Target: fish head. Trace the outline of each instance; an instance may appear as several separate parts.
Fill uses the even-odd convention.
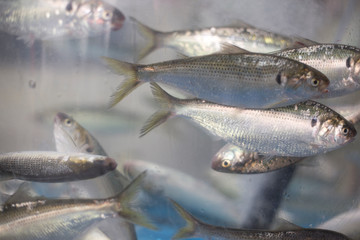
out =
[[[125,16],[117,9],[115,8],[113,12],[111,21],[112,25],[111,29],[114,31],[121,29],[121,27],[122,27],[125,20]]]
[[[95,148],[91,141],[91,137],[87,131],[78,123],[70,116],[64,113],[59,112],[55,117],[54,122],[54,134],[57,150],[63,152],[80,152],[92,154],[95,154]]]
[[[76,1],[71,1],[66,7],[66,11],[70,14],[74,15],[74,19],[69,26],[71,26],[72,31],[71,32],[74,37],[79,38],[98,35],[102,33],[109,32],[109,30],[115,31],[120,29],[123,25],[125,18],[123,14],[119,10],[113,6],[103,1],[97,0],[90,0],[79,3],[76,6]]]
[[[352,83],[353,82],[360,84],[360,54],[358,54],[358,55],[347,58],[346,63],[346,67],[348,68],[349,72],[349,79]]]
[[[315,69],[308,66],[298,68],[300,67],[290,68],[280,72],[277,77],[277,83],[284,87],[286,91],[290,96],[294,96],[298,97],[302,99],[306,99],[314,97],[318,97],[323,94],[328,92],[327,88],[330,83],[329,79],[322,73]]]
[[[245,173],[248,166],[250,164],[259,157],[257,153],[245,151],[235,145],[227,144],[221,149],[216,153],[212,159],[212,169],[220,172],[231,173]]]
[[[320,121],[317,133],[318,137],[318,140],[325,144],[328,147],[335,147],[344,145],[351,142],[356,138],[357,132],[353,125],[345,119],[341,117],[341,116],[337,114],[333,114],[325,113],[326,116],[320,117]]]
[[[83,7],[89,8],[90,6],[91,12],[92,14],[89,15],[87,19],[88,24],[90,25],[90,29],[99,29],[103,27],[107,27],[110,26],[111,30],[119,30],[123,25],[123,23],[125,19],[124,15],[116,8],[113,6],[104,2],[105,1],[99,1],[93,0],[95,1],[89,1],[84,3],[85,6]]]
[[[62,152],[77,152],[77,147],[73,134],[76,130],[76,125],[75,127],[74,121],[71,117],[64,113],[58,112],[60,113],[57,113],[54,119],[54,132],[53,130],[55,141],[57,151]]]

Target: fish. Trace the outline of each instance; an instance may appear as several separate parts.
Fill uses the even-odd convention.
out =
[[[108,156],[103,148],[94,136],[81,125],[73,118],[65,113],[60,112],[56,114],[54,121],[54,135],[57,151],[62,152],[70,152],[72,151],[84,153]],[[122,190],[125,186],[129,184],[129,180],[121,173],[116,169],[107,174],[95,179],[78,182],[73,182],[64,186],[63,184],[54,186],[53,184],[50,189],[57,189],[58,193],[65,192],[71,192],[68,188],[82,190],[77,197],[83,197],[90,198],[95,196],[99,193],[112,196]],[[120,233],[128,240],[135,240],[137,239],[134,225],[121,219],[115,222],[111,218],[110,222],[104,221],[96,227],[101,229],[101,230],[105,228],[105,232],[110,227],[117,229],[116,234]],[[98,229],[94,229],[84,237],[89,236]]]
[[[230,144],[227,144],[217,152],[212,159],[211,167],[216,171],[227,173],[240,173],[244,174],[259,173],[263,173],[272,171],[280,169],[296,163],[304,159],[304,157],[286,157],[261,155],[256,152],[252,152],[244,150],[234,145]]]
[[[61,112],[63,112],[70,116],[83,126],[97,133],[106,135],[121,134],[127,134],[131,133],[136,130],[137,125],[140,124],[140,119],[142,119],[142,114],[133,111],[120,109],[115,109],[112,111],[103,111],[107,106],[106,104],[102,104],[99,106],[82,105],[81,109],[74,109],[74,107],[70,105],[64,106],[61,107]],[[54,116],[58,113],[60,109],[56,108],[45,108],[40,111],[35,112],[34,117],[40,124],[49,125],[54,123]]]
[[[147,175],[143,182],[143,189],[152,196],[156,196],[156,201],[151,201],[151,204],[157,203],[162,199],[170,198],[175,200],[185,206],[196,216],[201,219],[206,219],[210,222],[216,224],[221,224],[226,226],[237,227],[242,223],[242,220],[239,216],[243,211],[241,203],[239,208],[238,204],[241,200],[235,202],[224,196],[206,182],[192,176],[186,173],[174,168],[145,161],[134,160],[124,162],[123,167],[124,173],[131,179],[133,178],[143,171],[147,170]],[[168,211],[161,210],[160,212],[163,216],[152,216],[152,218],[158,218],[157,222],[164,221],[168,221],[169,217]],[[220,211],[217,210],[223,206],[228,206]]]
[[[246,23],[240,22],[235,26],[217,27],[212,27],[190,30],[163,32],[155,30],[143,24],[131,16],[130,19],[135,25],[141,35],[146,39],[147,43],[145,47],[138,53],[137,59],[141,59],[147,55],[155,49],[164,47],[171,48],[182,54],[189,56],[196,56],[212,54],[222,49],[222,43],[230,43],[249,51],[265,53],[297,46],[303,46],[308,43],[309,40],[298,37],[291,37],[257,28]]]
[[[180,116],[188,119],[204,129],[209,133],[241,148],[261,154],[275,156],[305,157],[319,154],[334,150],[353,141],[357,133],[353,125],[335,111],[326,106],[311,100],[283,107],[264,109],[255,109],[232,107],[218,104],[199,99],[179,99],[170,95],[162,89],[157,84],[152,82],[151,85],[153,94],[156,100],[160,103],[161,109],[152,115],[145,123],[140,132],[141,137],[145,135],[153,129],[171,117]]]
[[[229,239],[233,240],[237,239],[246,240],[254,239],[273,240],[283,239],[284,240],[295,240],[299,239],[318,240],[328,239],[339,240],[351,240],[346,236],[337,232],[328,230],[307,228],[288,230],[263,230],[241,229],[232,229],[209,225],[199,220],[194,217],[173,200],[169,199],[181,217],[182,216],[186,223],[187,224],[175,233],[172,239],[179,239],[197,237],[202,237],[215,240],[217,239],[222,240]]]
[[[120,193],[114,197],[103,199],[83,199],[39,200],[7,204],[4,205],[0,213],[0,239],[7,240],[20,239],[25,240],[36,239],[40,240],[57,239],[73,239],[92,225],[109,218],[114,218],[121,217],[130,222],[152,229],[158,229],[147,217],[142,211],[142,209],[136,207],[135,201],[140,193],[142,181],[147,172],[143,172],[128,186]]]
[[[290,59],[271,55],[254,53],[236,53],[232,54],[218,54],[174,60],[145,65],[133,64],[106,57],[103,58],[111,69],[126,78],[119,86],[116,92],[111,96],[110,107],[113,107],[133,90],[144,82],[155,82],[162,83],[181,90],[194,96],[205,100],[221,104],[233,106],[256,108],[263,108],[275,105],[287,105],[312,98],[316,98],[328,91],[329,80],[324,74],[311,67]]]
[[[331,83],[328,87],[328,92],[318,97],[321,98],[329,98],[342,96],[360,90],[360,49],[356,47],[342,44],[317,44],[314,45],[298,48],[284,50],[273,53],[274,55],[289,58],[306,64],[318,70],[327,76]]]
[[[269,156],[259,154],[256,152],[250,152],[242,149],[234,145],[230,144],[227,144],[219,150],[213,157],[211,166],[213,170],[226,173],[240,173],[244,174],[255,173],[262,173],[276,170],[285,167],[296,163],[306,158],[298,157],[291,157]],[[358,123],[360,119],[359,116],[359,106],[336,106],[336,111],[354,125]]]
[[[54,121],[54,138],[57,152],[69,153],[74,152],[99,155],[108,156],[108,155],[95,137],[72,117],[64,113],[60,112],[56,114]],[[117,169],[95,179],[90,179],[86,181],[77,182],[73,182],[64,186],[57,186],[60,187],[70,187],[73,191],[77,189],[80,191],[76,191],[79,196],[77,197],[87,198],[100,197],[99,194],[108,196],[112,196],[120,191],[127,185],[129,184],[129,180],[120,172]],[[61,193],[60,188],[56,192]],[[57,187],[51,186],[52,190]]]
[[[22,151],[20,152],[9,152],[0,154],[0,177],[4,180],[13,179],[13,178],[22,180],[44,182],[59,182],[80,180],[93,178],[104,174],[115,169],[117,165],[116,161],[109,157],[104,156],[79,153],[63,153],[48,151]]]
[[[75,152],[93,154],[107,156],[105,151],[97,140],[84,128],[70,116],[64,113],[60,112],[55,115],[54,121],[54,135],[57,152]]]
[[[281,50],[269,53],[278,56],[284,57],[298,61],[310,66],[318,70],[327,76],[331,83],[328,87],[328,92],[323,94],[318,98],[331,98],[343,96],[359,90],[360,86],[360,49],[354,46],[339,44],[329,44],[309,43],[311,46],[306,46]],[[214,54],[237,53],[250,53],[246,50],[230,44],[224,44],[222,49]]]
[[[103,1],[97,0],[88,1],[86,0],[34,0],[30,1],[26,0],[4,0],[0,2],[0,30],[9,34],[14,35],[23,40],[28,46],[32,46],[36,40],[46,40],[62,38],[85,38],[100,35],[111,30],[115,31],[121,28],[125,19],[124,15],[115,7]]]

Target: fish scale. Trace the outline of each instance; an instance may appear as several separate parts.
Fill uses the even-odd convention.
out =
[[[316,98],[325,92],[329,82],[325,75],[311,67],[290,59],[271,55],[261,54],[219,54],[197,57],[175,60],[146,65],[138,65],[119,61],[115,59],[105,58],[110,67],[114,69],[117,73],[126,77],[124,81],[113,95],[111,105],[113,106],[143,82],[156,82],[163,83],[182,90],[191,94],[198,98],[226,105],[256,108],[257,107],[262,108],[272,106],[278,104],[287,105],[311,98]]]
[[[205,129],[208,132],[248,151],[258,152],[259,154],[283,156],[305,157],[324,153],[336,149],[353,140],[356,135],[356,131],[353,125],[337,113],[329,108],[319,103],[310,100],[289,106],[269,109],[248,109],[226,106],[198,99],[186,100],[178,99],[168,94],[155,83],[151,83],[153,94],[161,104],[163,108],[151,116],[147,121],[141,130],[141,137],[165,121],[171,116],[181,116],[186,118]]]
[[[24,152],[13,152],[0,154],[0,167],[1,177],[5,179],[14,178],[26,180],[45,182],[59,182],[93,178],[104,174],[115,169],[117,164],[114,160],[108,157],[97,155],[93,155],[78,153],[64,153],[45,151],[26,151]]]

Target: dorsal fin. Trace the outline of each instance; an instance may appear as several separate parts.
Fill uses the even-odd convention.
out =
[[[294,39],[294,46],[292,47],[296,48],[310,46],[319,44],[318,42],[305,38],[302,37],[297,35],[295,35],[291,37]]]
[[[285,219],[281,218],[277,218],[273,221],[271,230],[274,231],[283,231],[296,230],[300,230],[303,228],[299,226],[293,223],[292,223]]]
[[[221,50],[215,53],[218,54],[223,54],[240,53],[250,53],[250,52],[244,49],[230,43],[221,43],[220,46]]]

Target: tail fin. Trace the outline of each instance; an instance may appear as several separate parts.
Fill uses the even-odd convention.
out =
[[[140,187],[146,175],[146,171],[144,171],[129,184],[120,194],[117,198],[121,205],[121,208],[119,212],[119,215],[125,219],[136,224],[155,230],[157,229],[145,215],[145,213],[133,208],[132,205],[136,199],[136,197],[139,192],[141,188]]]
[[[191,238],[192,237],[194,236],[199,226],[199,221],[197,220],[191,215],[187,212],[178,204],[174,201],[170,199],[168,200],[170,200],[177,211],[183,218],[186,222],[186,225],[177,232],[172,238],[173,239]]]
[[[152,92],[154,96],[162,106],[160,110],[153,114],[146,122],[142,128],[140,132],[140,137],[144,136],[145,135],[153,129],[158,126],[164,122],[170,117],[174,115],[173,110],[173,102],[178,100],[167,93],[157,84],[153,82],[150,82],[151,86]]]
[[[126,78],[122,84],[121,83],[115,93],[113,93],[111,97],[110,106],[108,107],[113,107],[138,86],[142,83],[138,78],[137,75],[137,66],[138,65],[120,61],[112,58],[104,57],[103,58],[111,69],[113,69],[116,73],[120,75],[124,75]]]
[[[141,60],[143,58],[151,52],[157,47],[158,41],[158,34],[159,36],[160,32],[156,31],[145,25],[140,22],[134,18],[130,16],[130,20],[134,22],[139,32],[146,40],[146,46],[139,51],[136,58],[137,61]]]

